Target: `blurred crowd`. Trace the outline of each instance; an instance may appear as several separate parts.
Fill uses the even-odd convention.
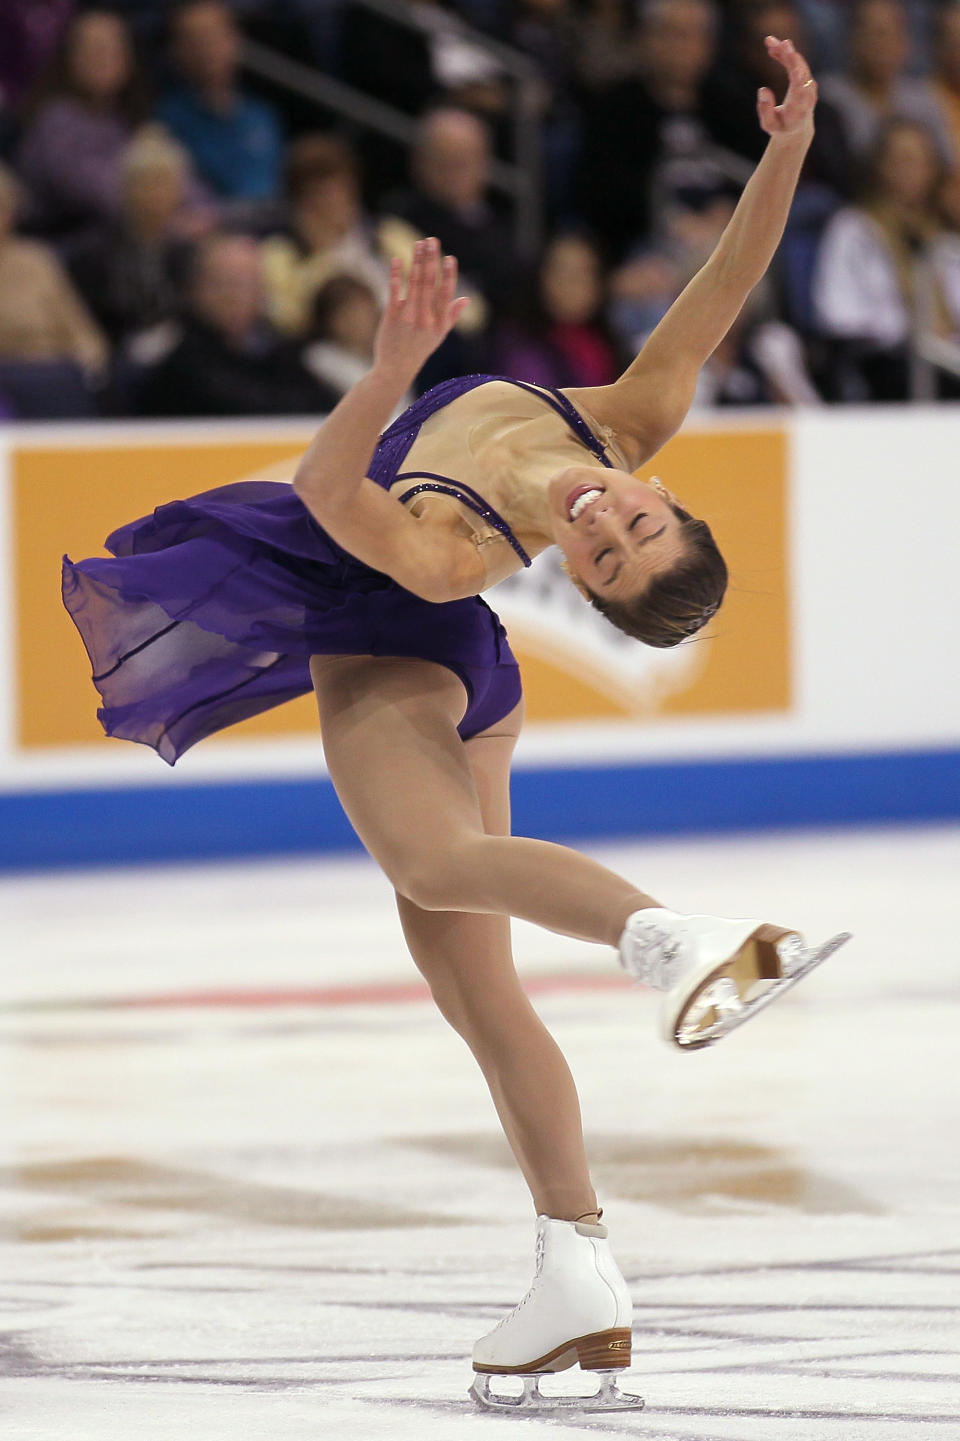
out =
[[[423,388],[454,374],[487,370],[545,385],[596,385],[613,381],[714,246],[765,143],[754,113],[759,85],[783,95],[785,78],[764,51],[765,34],[791,38],[809,57],[821,84],[816,131],[782,246],[770,273],[702,374],[697,404],[735,406],[905,400],[913,393],[917,334],[949,346],[960,341],[960,2],[927,0],[412,0],[402,7],[428,23],[414,30],[356,0],[4,0],[0,10],[0,417],[305,415],[324,411],[369,367],[390,257],[408,257],[418,236],[434,233],[459,260],[471,307],[419,379]],[[242,68],[244,36],[331,76],[411,117],[411,147],[366,131]],[[519,102],[540,136],[543,243],[527,254],[494,167],[516,162],[514,116]],[[521,95],[499,49],[479,43],[456,22],[526,55],[535,79]],[[935,393],[953,399],[960,388],[947,366],[936,372]]]

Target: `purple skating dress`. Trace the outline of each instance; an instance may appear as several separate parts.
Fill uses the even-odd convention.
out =
[[[445,603],[426,602],[349,554],[322,529],[287,483],[254,481],[234,483],[168,504],[112,533],[105,543],[112,557],[63,562],[63,600],[83,639],[103,703],[97,714],[107,735],[148,744],[170,765],[200,739],[312,690],[309,662],[312,655],[356,654],[418,658],[444,664],[462,679],[469,704],[458,731],[465,740],[503,719],[522,697],[519,670],[499,619],[479,596]],[[445,381],[418,399],[380,438],[368,475],[389,489],[425,420],[460,395],[497,377],[480,375]],[[426,489],[454,495],[503,533],[526,564],[530,563],[506,522],[474,492],[455,479],[416,472],[403,501]],[[608,464],[601,444],[565,396],[511,381],[534,392],[559,411],[598,459]]]

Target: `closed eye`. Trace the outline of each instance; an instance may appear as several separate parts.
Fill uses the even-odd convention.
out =
[[[638,543],[638,548],[663,535],[667,528],[666,522],[659,530],[641,538]],[[606,587],[615,583],[622,570],[623,562],[619,562],[614,568],[611,575],[601,583]],[[638,515],[627,529],[632,530],[637,521],[643,517]],[[610,551],[604,551],[604,555]]]
[[[646,518],[646,513],[640,512],[632,519],[627,528],[628,532],[632,531],[640,521]],[[611,553],[611,548],[607,547],[600,552],[595,558],[597,564],[607,555]]]

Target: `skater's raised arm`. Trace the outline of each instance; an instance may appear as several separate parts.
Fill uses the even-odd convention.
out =
[[[350,553],[427,600],[442,601],[475,594],[484,583],[484,569],[475,546],[467,539],[423,525],[381,487],[365,476],[381,432],[425,361],[446,336],[469,301],[455,298],[457,263],[452,257],[441,258],[438,242],[432,239],[418,243],[406,287],[398,260],[391,266],[390,297],[377,335],[374,368],[348,391],[323,423],[297,468],[293,484],[298,497],[327,532]]]
[[[591,393],[590,409],[625,440],[636,466],[650,458],[682,424],[692,401],[699,371],[729,330],[750,293],[766,271],[782,237],[799,176],[814,132],[813,115],[818,90],[806,62],[790,41],[766,37],[767,51],[786,68],[790,81],[784,101],[778,107],[770,90],[760,89],[757,103],[759,123],[771,139],[711,257],[685,288],[622,377],[612,385]]]

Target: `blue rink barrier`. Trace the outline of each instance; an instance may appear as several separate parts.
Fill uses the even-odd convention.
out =
[[[515,833],[559,840],[613,840],[670,834],[960,819],[960,749],[889,753],[525,769],[515,771],[512,786]],[[308,779],[58,791],[0,793],[0,871],[354,850],[360,847],[328,780]]]

